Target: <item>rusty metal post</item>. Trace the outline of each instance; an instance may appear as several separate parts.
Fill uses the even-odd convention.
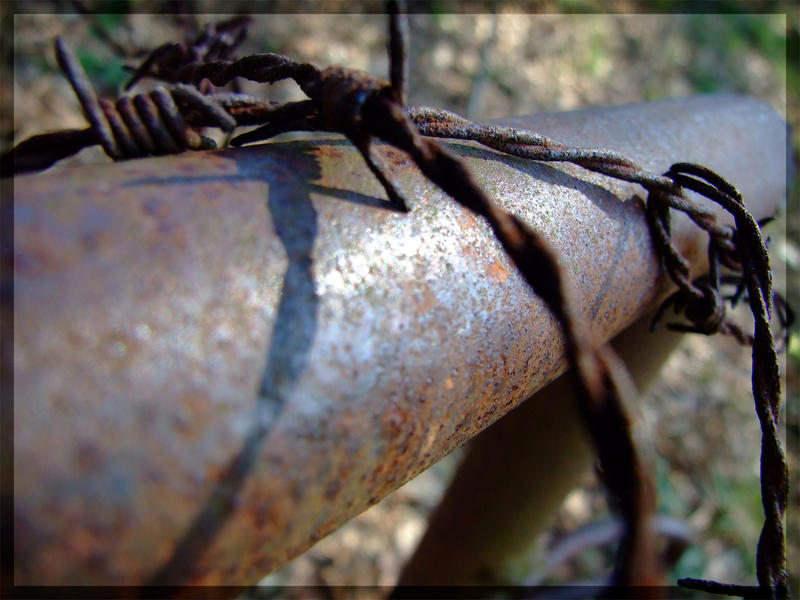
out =
[[[16,585],[252,584],[469,439],[561,373],[564,367],[557,325],[512,269],[487,227],[425,180],[402,154],[383,149],[398,188],[412,200],[411,214],[394,213],[356,151],[346,141],[325,139],[60,170],[14,181],[14,569]],[[587,173],[576,167],[531,163],[462,143],[453,145],[494,199],[542,232],[559,252],[596,334],[606,340],[625,328],[668,291],[651,248],[637,187]],[[785,194],[785,122],[757,101],[737,96],[716,96],[507,120],[571,144],[606,146],[626,153],[648,168],[661,172],[678,159],[706,164],[739,186],[758,218],[773,213]],[[704,236],[682,218],[675,218],[675,240],[700,271]]]
[[[473,439],[443,499],[431,517],[424,537],[403,570],[398,586],[458,585],[500,585],[524,580],[530,573],[532,556],[538,536],[550,525],[564,498],[590,466],[594,455],[590,440],[586,437],[578,412],[573,381],[562,375]],[[651,333],[652,314],[647,314],[611,340],[616,352],[627,364],[638,390],[644,391],[659,372],[661,365],[684,336],[663,328]]]

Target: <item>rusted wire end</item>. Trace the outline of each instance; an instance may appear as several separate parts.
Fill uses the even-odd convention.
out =
[[[766,599],[787,598],[788,595],[773,594],[769,588],[764,588],[757,586],[749,586],[733,584],[725,584],[714,581],[691,578],[682,578],[677,581],[678,586],[685,588],[714,594],[740,597],[747,600]]]
[[[104,150],[111,158],[116,160],[123,157],[123,153],[114,139],[111,127],[106,119],[93,89],[84,70],[77,58],[67,44],[61,37],[57,37],[55,43],[55,49],[57,61],[77,96],[85,116],[90,123],[98,139]]]
[[[97,138],[92,128],[85,129],[72,129],[31,136],[0,156],[0,176],[5,177],[44,170],[52,166],[57,162],[75,154],[85,147],[97,144]]]
[[[170,43],[165,43],[155,49],[148,55],[143,63],[142,62],[138,68],[122,67],[134,73],[125,85],[123,89],[127,92],[139,81],[146,76],[153,77],[158,77],[158,74],[152,71],[151,68],[162,60],[162,58],[172,52],[178,44]]]
[[[406,105],[407,99],[408,63],[407,59],[408,49],[407,45],[408,33],[408,21],[403,0],[387,0],[386,5],[389,16],[389,34],[388,47],[390,67],[390,83],[399,104]]]
[[[313,116],[314,110],[314,103],[310,100],[306,100],[270,107],[261,111],[261,115],[267,124],[237,136],[231,140],[231,145],[235,147],[258,141],[266,140],[277,135],[291,131],[311,131],[324,130],[325,128],[320,119]]]
[[[203,120],[201,124],[207,126],[215,126],[229,133],[233,131],[237,124],[236,118],[227,112],[223,106],[214,99],[203,95],[193,87],[186,85],[179,84],[171,88],[171,93],[176,100],[187,108],[195,110]]]

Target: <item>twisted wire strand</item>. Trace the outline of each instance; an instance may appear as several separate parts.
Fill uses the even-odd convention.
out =
[[[687,199],[684,194],[684,186],[712,200],[715,193],[711,186],[698,182],[687,182],[679,169],[686,168],[702,174],[733,199],[735,189],[721,177],[701,167],[679,163],[663,175],[652,174],[623,154],[608,149],[570,147],[538,133],[509,127],[476,124],[454,113],[437,108],[425,107],[410,107],[407,113],[423,135],[431,137],[470,140],[507,154],[527,159],[550,162],[569,162],[598,173],[625,181],[640,184],[649,192],[647,214],[652,235],[663,259],[665,268],[683,296],[695,303],[708,302],[711,291],[699,288],[690,278],[689,265],[671,241],[669,210],[674,209],[684,213],[708,234],[715,255],[721,264],[734,271],[742,271],[740,254],[742,245],[734,239],[738,232],[750,232],[751,240],[761,236],[760,229],[740,201],[725,202],[722,206],[738,220],[737,227],[718,224],[712,212]],[[708,323],[703,329],[710,332],[719,330],[740,337],[738,328],[716,315],[717,327]],[[765,249],[751,247],[757,254],[761,272],[765,272]],[[723,312],[722,302],[715,302]]]
[[[512,128],[477,125],[446,111],[423,107],[409,109],[409,116],[424,135],[477,141],[484,145],[511,155],[543,161],[566,161],[615,178],[640,184],[648,191],[647,214],[652,236],[668,273],[680,289],[658,309],[657,320],[669,305],[683,313],[692,324],[669,324],[672,329],[710,334],[720,332],[732,335],[741,342],[752,345],[752,381],[754,401],[762,432],[761,469],[761,493],[765,519],[757,549],[757,595],[778,598],[788,597],[783,521],[788,491],[788,468],[778,433],[780,405],[780,385],[776,346],[770,326],[773,298],[778,297],[773,293],[769,257],[759,224],[747,210],[737,189],[716,173],[700,165],[677,163],[661,176],[646,172],[634,162],[615,152],[601,149],[569,148],[542,135]],[[703,280],[690,280],[688,263],[671,241],[669,212],[674,209],[683,212],[708,233],[709,275]],[[746,289],[754,321],[754,332],[751,336],[725,318],[725,304],[720,292],[722,264],[738,274],[737,287]],[[710,212],[700,209],[684,197],[684,190],[691,190],[718,204],[734,218],[735,228],[720,227]],[[678,584],[711,592],[751,595],[754,588],[685,579]],[[780,325],[786,328],[788,320],[781,316]]]
[[[231,59],[237,49],[244,42],[249,27],[252,23],[252,18],[245,16],[238,16],[222,22],[207,24],[204,30],[193,40],[188,42],[166,43],[153,50],[137,68],[123,67],[133,74],[124,87],[125,91],[130,90],[141,78],[148,77],[172,82],[175,70],[189,63],[205,62]]]
[[[788,492],[788,468],[778,432],[781,399],[779,372],[776,347],[770,325],[771,306],[773,297],[768,253],[758,224],[745,208],[741,197],[736,189],[716,174],[698,165],[679,163],[671,167],[667,174],[682,186],[694,190],[724,207],[735,218],[737,244],[742,267],[741,274],[747,288],[747,295],[755,323],[752,344],[752,382],[755,407],[762,430],[761,455],[761,495],[765,518],[757,549],[756,571],[759,584],[758,595],[774,598],[787,598],[788,593],[783,522]],[[738,595],[744,591],[733,586],[726,591],[724,586],[698,580],[680,580],[679,584],[716,593],[729,593]]]
[[[171,76],[170,81],[196,85],[200,84],[203,80],[207,80],[216,86],[224,86],[239,77],[245,78],[260,83],[272,83],[283,79],[292,78],[301,85],[315,78],[319,73],[319,69],[310,63],[299,62],[287,56],[274,53],[263,53],[247,56],[234,60],[220,60],[201,63],[190,63],[181,67]]]

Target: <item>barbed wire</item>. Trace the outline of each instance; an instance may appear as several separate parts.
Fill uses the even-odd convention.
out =
[[[335,131],[352,140],[394,204],[405,211],[408,206],[370,150],[373,139],[381,139],[407,152],[423,173],[463,206],[484,217],[525,280],[561,322],[567,356],[572,366],[584,422],[597,450],[605,483],[626,525],[612,582],[617,585],[654,585],[661,576],[648,524],[655,508],[653,477],[636,446],[627,407],[634,395],[627,371],[611,350],[593,339],[563,287],[564,277],[549,244],[515,216],[499,208],[484,193],[455,154],[428,138],[472,140],[501,153],[536,161],[572,163],[593,172],[642,186],[646,190],[645,214],[653,242],[666,272],[678,289],[662,303],[654,320],[654,327],[669,307],[687,321],[666,325],[674,330],[707,334],[725,333],[752,347],[752,383],[755,406],[761,427],[761,491],[765,520],[757,550],[757,586],[741,586],[694,579],[679,579],[679,585],[708,592],[753,597],[788,598],[783,522],[788,486],[786,462],[778,433],[781,398],[777,349],[770,322],[774,310],[784,341],[794,316],[782,297],[772,290],[772,272],[760,224],[750,215],[737,189],[704,166],[678,162],[662,175],[649,172],[624,155],[609,149],[572,147],[529,130],[477,124],[441,108],[405,107],[404,30],[395,5],[390,12],[390,82],[353,70],[335,66],[324,70],[272,52],[228,60],[244,34],[234,33],[233,42],[216,46],[201,36],[203,52],[169,44],[156,49],[134,73],[133,82],[151,76],[174,85],[113,103],[97,98],[79,64],[62,41],[55,42],[59,64],[76,92],[91,127],[36,136],[19,144],[3,161],[13,161],[14,173],[42,169],[87,145],[99,144],[113,160],[212,147],[212,142],[193,129],[212,126],[229,133],[242,124],[260,126],[231,140],[235,147],[291,131]],[[689,264],[672,241],[670,227],[672,210],[684,213],[708,235],[709,274],[691,280]],[[237,93],[210,93],[212,86],[223,86],[241,77],[266,84],[291,77],[310,99],[280,104]],[[728,318],[726,306],[732,306],[745,297],[755,320],[752,336]],[[734,226],[719,225],[713,212],[690,200],[687,189],[721,206],[734,220]],[[164,582],[183,575],[168,565],[159,574]],[[736,286],[733,295],[723,296],[722,285]],[[186,556],[173,558],[172,563],[186,565]]]

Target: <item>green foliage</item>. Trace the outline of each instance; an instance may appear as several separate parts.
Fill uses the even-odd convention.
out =
[[[102,56],[98,53],[86,49],[78,48],[77,53],[78,58],[86,71],[89,79],[96,88],[99,93],[104,93],[116,96],[117,91],[130,75],[122,69],[124,63],[121,58],[114,56]]]
[[[796,332],[792,332],[789,340],[788,349],[788,355],[792,362],[795,369],[800,369],[800,335]]]
[[[789,92],[796,95],[800,94],[800,23],[793,19],[789,23],[787,35],[787,87]]]
[[[125,24],[129,10],[127,10],[129,3],[123,1],[115,4],[114,6],[115,10],[120,10],[116,13],[104,13],[94,15],[94,19],[98,22],[97,23],[108,31],[112,31],[123,26]],[[121,7],[127,7],[124,9]]]
[[[700,92],[714,92],[725,88],[743,89],[742,63],[749,53],[755,53],[763,57],[780,76],[786,73],[786,34],[783,15],[767,14],[690,14],[686,33],[687,39],[696,50],[695,55],[688,65],[688,76],[694,88]]]
[[[114,38],[119,31],[127,26],[129,2],[121,1],[110,6],[115,12],[94,14],[88,31],[91,37],[92,43],[83,45],[76,49],[77,55],[90,80],[100,93],[116,96],[120,88],[129,75],[122,69],[124,59],[107,47],[106,42],[102,34]],[[103,32],[98,32],[99,27]]]
[[[755,578],[755,547],[754,540],[758,539],[763,517],[760,489],[754,474],[752,480],[734,479],[713,475],[713,494],[718,499],[719,511],[712,525],[712,533],[722,539],[725,544],[736,548],[742,556],[742,568]]]
[[[671,570],[667,581],[673,582],[680,578],[703,578],[705,568],[708,562],[708,558],[705,553],[699,545],[695,544],[690,546],[682,555]]]
[[[451,4],[445,0],[432,0],[426,4],[425,9],[428,11],[437,27],[437,28],[441,28],[443,15],[451,13],[453,8]]]
[[[606,46],[603,36],[595,32],[590,35],[589,44],[589,59],[587,67],[589,72],[594,77],[602,76],[603,66],[609,62]]]
[[[763,517],[760,493],[757,476],[749,472],[733,478],[712,473],[711,490],[703,495],[716,499],[715,515],[706,531],[700,532],[699,540],[688,548],[670,571],[671,580],[681,577],[704,578],[709,564],[709,557],[703,547],[703,540],[718,539],[728,548],[734,549],[740,559],[743,572],[755,578],[755,541],[758,537]],[[656,461],[656,479],[660,513],[686,519],[693,509],[687,502],[685,495],[681,494],[675,485],[678,473],[670,470],[670,466],[663,458]]]
[[[557,4],[559,11],[568,14],[589,14],[602,12],[602,6],[595,2],[588,0],[559,0]]]

